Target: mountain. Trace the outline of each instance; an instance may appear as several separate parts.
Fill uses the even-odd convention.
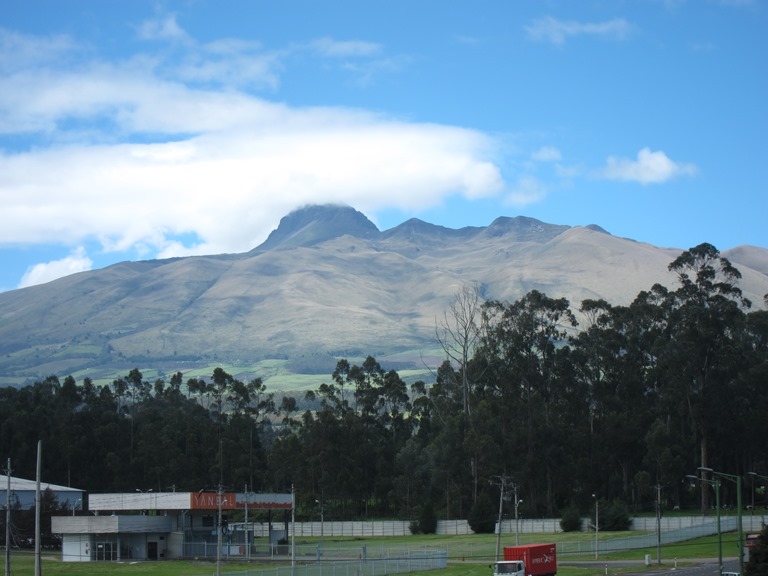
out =
[[[585,298],[603,298],[614,305],[627,304],[640,292],[658,282],[674,289],[675,280],[666,267],[681,252],[614,236],[598,226],[579,227],[548,224],[528,217],[498,218],[487,227],[445,228],[414,219],[382,232],[361,213],[347,206],[307,206],[284,217],[263,244],[246,253],[120,263],[103,269],[76,274],[45,284],[0,294],[0,384],[21,384],[55,374],[109,380],[135,367],[157,370],[157,375],[197,370],[209,375],[211,366],[224,365],[231,373],[262,376],[289,387],[292,373],[330,374],[337,359],[373,355],[386,367],[424,369],[424,364],[440,362],[434,328],[463,284],[478,284],[486,298],[514,301],[532,289],[569,299],[575,310]],[[768,291],[768,249],[744,246],[725,253],[742,273],[741,290],[759,307]]]
[[[292,248],[313,246],[346,234],[359,238],[376,238],[379,234],[378,228],[360,212],[344,206],[328,205],[312,205],[293,212],[282,218],[277,229],[273,231],[262,245],[253,250],[251,254],[279,248]]]

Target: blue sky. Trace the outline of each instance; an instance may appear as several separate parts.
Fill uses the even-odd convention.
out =
[[[189,1],[5,0],[0,17],[0,290],[11,290],[124,260],[247,251],[262,242],[288,211],[310,203],[345,203],[362,211],[384,231],[411,217],[454,228],[486,225],[499,216],[525,215],[559,225],[599,224],[613,234],[663,246],[688,248],[707,241],[722,250],[745,244],[767,247],[768,85],[768,3],[756,0],[545,0]]]

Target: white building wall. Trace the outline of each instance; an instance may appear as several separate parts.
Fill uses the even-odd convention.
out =
[[[92,547],[91,536],[87,534],[64,534],[62,541],[62,560],[65,562],[83,562],[92,560],[91,553]]]

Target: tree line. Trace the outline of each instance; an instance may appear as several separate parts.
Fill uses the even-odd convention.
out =
[[[53,376],[27,387],[0,389],[0,456],[12,458],[15,475],[34,477],[37,439],[44,443],[43,481],[79,487],[90,492],[197,490],[217,487],[221,480],[227,489],[264,492],[296,490],[299,518],[346,519],[380,517],[416,518],[426,511],[439,518],[495,518],[502,475],[522,502],[518,511],[523,517],[558,516],[574,510],[589,512],[595,501],[620,502],[632,511],[652,510],[660,492],[663,507],[709,507],[709,491],[684,479],[701,467],[742,475],[768,472],[768,310],[752,310],[738,287],[740,272],[707,243],[683,253],[669,265],[678,281],[674,290],[658,284],[638,294],[628,306],[615,306],[603,300],[585,300],[575,311],[567,300],[532,291],[513,303],[483,299],[482,286],[463,288],[435,328],[446,355],[432,382],[407,385],[395,370],[387,370],[371,355],[360,366],[342,358],[326,383],[303,395],[275,397],[259,378],[244,383],[218,367],[208,378],[184,379],[183,373],[149,383],[137,368],[108,385]],[[725,482],[721,495],[723,503],[735,503],[735,490]],[[765,488],[744,483],[764,505]]]

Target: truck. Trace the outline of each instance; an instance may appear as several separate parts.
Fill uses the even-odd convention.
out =
[[[528,544],[518,546],[504,547],[504,559],[494,563],[493,568],[494,576],[555,576],[557,572],[556,544]]]

